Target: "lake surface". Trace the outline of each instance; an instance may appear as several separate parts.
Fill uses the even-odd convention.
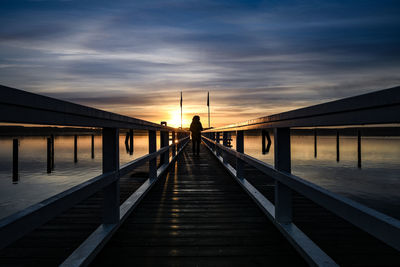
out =
[[[340,137],[340,161],[336,162],[336,136],[318,136],[317,157],[314,157],[314,136],[291,136],[292,152],[292,173],[331,191],[353,199],[394,217],[400,218],[400,137],[362,137],[362,168],[357,168],[357,138],[350,136]],[[19,153],[19,180],[13,182],[12,175],[12,138],[0,137],[0,219],[36,203],[101,174],[101,161],[102,155],[101,136],[95,136],[95,158],[91,159],[91,136],[78,136],[78,162],[74,164],[74,136],[55,136],[55,170],[48,175],[46,165],[47,153],[46,146],[47,142],[46,137],[19,137],[20,142]],[[120,165],[124,164],[148,153],[148,135],[144,132],[135,132],[134,139],[134,151],[133,155],[128,154],[125,147],[125,134],[120,135]],[[271,136],[272,144],[269,153],[262,155],[261,150],[261,135],[245,135],[245,153],[273,165],[273,136]],[[159,148],[159,138],[157,138],[157,148]],[[235,136],[232,143],[235,147]]]

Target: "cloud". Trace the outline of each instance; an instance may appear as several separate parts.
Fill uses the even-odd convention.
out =
[[[78,9],[76,1],[43,1],[39,2],[7,1],[0,22],[4,26],[0,30],[0,83],[11,86],[117,112],[158,121],[176,105],[179,91],[184,91],[185,103],[188,111],[202,113],[204,108],[204,96],[206,91],[211,91],[214,115],[219,118],[228,117],[215,123],[229,123],[295,108],[399,85],[400,52],[399,17],[400,5],[395,1],[328,1],[318,2],[284,1],[111,1],[81,2]],[[160,115],[154,112],[155,106]]]

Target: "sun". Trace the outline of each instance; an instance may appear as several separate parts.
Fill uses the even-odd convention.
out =
[[[181,115],[180,110],[175,110],[171,112],[170,119],[167,121],[168,125],[169,126],[177,128],[181,126]],[[185,119],[185,114],[183,114],[183,127],[187,127],[188,123],[188,121],[186,117]]]

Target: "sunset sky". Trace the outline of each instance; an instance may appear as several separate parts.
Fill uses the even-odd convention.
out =
[[[0,0],[0,84],[156,122],[167,120],[171,126],[179,126],[179,91],[183,91],[185,127],[193,115],[200,114],[203,125],[207,125],[206,95],[210,90],[212,126],[219,126],[345,97],[400,85],[400,1],[356,1],[287,1],[283,0],[257,1],[192,1],[188,0],[158,1],[109,1],[103,0],[39,1]]]

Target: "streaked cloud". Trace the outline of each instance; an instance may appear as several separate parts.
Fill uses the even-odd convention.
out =
[[[214,125],[230,123],[353,95],[399,85],[400,57],[400,4],[396,1],[180,1],[35,1],[5,0],[1,2],[0,31],[0,83],[22,89],[154,121],[168,120],[179,107],[179,92],[184,91],[185,117],[190,118],[194,113],[206,115],[206,92],[210,90]]]

